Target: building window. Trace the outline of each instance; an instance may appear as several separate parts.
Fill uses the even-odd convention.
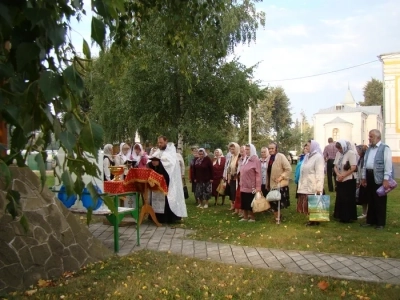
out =
[[[334,128],[332,132],[332,137],[334,141],[338,141],[340,137],[339,133],[339,129],[338,128]]]

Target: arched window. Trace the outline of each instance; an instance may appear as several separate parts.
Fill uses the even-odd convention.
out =
[[[338,128],[334,128],[332,132],[332,137],[334,141],[338,141],[340,137],[339,133],[339,129]]]

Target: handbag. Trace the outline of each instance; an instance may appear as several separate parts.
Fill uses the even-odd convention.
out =
[[[222,179],[221,179],[219,184],[216,190],[217,191],[219,195],[225,195],[226,184],[224,180]]]
[[[279,201],[281,200],[280,185],[277,186],[279,187],[270,190],[266,197],[266,200],[269,201]]]
[[[185,178],[183,181],[183,186],[184,198],[186,199],[190,198],[189,197],[188,187],[187,189]]]
[[[258,191],[255,195],[253,200],[251,204],[252,209],[254,213],[262,212],[267,210],[270,209],[270,205],[266,198],[259,192]]]
[[[389,183],[389,188],[385,190],[383,186],[383,185],[378,188],[376,192],[378,196],[382,196],[381,197],[386,195],[391,191],[397,187],[397,183],[394,179],[390,177],[388,181]]]
[[[329,215],[330,199],[330,195],[325,195],[319,194],[321,195],[314,194],[316,195],[308,195],[308,203],[309,217],[309,221],[322,222],[326,221],[330,221]]]

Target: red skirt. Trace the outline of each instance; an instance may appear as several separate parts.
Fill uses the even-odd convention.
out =
[[[241,198],[240,185],[238,184],[236,191],[236,195],[234,204],[234,208],[237,209],[241,209]]]

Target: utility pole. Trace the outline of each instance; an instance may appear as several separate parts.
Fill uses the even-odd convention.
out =
[[[252,126],[251,122],[252,122],[251,116],[251,112],[252,112],[251,106],[249,106],[249,118],[248,116],[249,122],[249,129],[248,134],[249,144],[251,144],[252,140]]]
[[[249,106],[249,110],[248,123],[249,127],[248,136],[249,144],[251,144],[252,140],[252,120],[251,116],[252,110],[250,104]],[[252,84],[252,80],[250,78],[248,81],[250,85]]]

